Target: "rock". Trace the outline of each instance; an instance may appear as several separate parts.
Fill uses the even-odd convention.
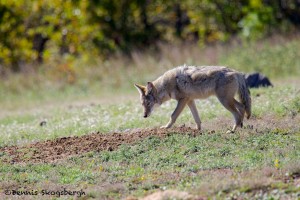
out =
[[[160,200],[175,199],[186,200],[190,200],[195,199],[195,197],[186,192],[179,191],[175,190],[168,190],[164,191],[159,191],[149,195],[141,199],[142,200]]]

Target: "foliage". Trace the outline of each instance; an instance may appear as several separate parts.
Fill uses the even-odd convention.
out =
[[[22,70],[26,64],[39,63],[52,59],[57,56],[90,57],[97,55],[108,56],[113,52],[121,51],[128,54],[137,48],[154,47],[157,41],[173,42],[174,40],[195,41],[201,44],[227,40],[233,35],[240,34],[245,39],[256,39],[270,33],[274,30],[283,30],[287,28],[287,24],[299,25],[299,5],[294,1],[290,0],[283,3],[279,1],[245,0],[222,1],[218,0],[190,0],[182,2],[176,2],[169,0],[129,0],[121,1],[114,0],[92,1],[66,0],[2,0],[0,4],[0,60],[1,66],[16,71]]]

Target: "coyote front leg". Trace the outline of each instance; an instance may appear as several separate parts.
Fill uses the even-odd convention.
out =
[[[176,108],[172,114],[170,119],[168,123],[167,124],[167,125],[160,127],[163,128],[169,128],[173,125],[180,114],[184,108],[188,101],[187,99],[179,99],[177,104]]]
[[[201,121],[198,113],[197,108],[195,104],[195,101],[193,100],[191,100],[187,103],[192,113],[194,119],[197,125],[198,126],[196,126],[198,130],[201,130]]]

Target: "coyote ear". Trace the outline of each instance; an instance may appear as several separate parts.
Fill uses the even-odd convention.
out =
[[[155,95],[156,95],[156,89],[152,82],[147,82],[147,92],[148,94],[151,93]]]
[[[140,95],[145,95],[146,91],[146,87],[141,85],[135,84],[134,85],[137,89],[139,91]]]
[[[151,93],[155,87],[154,86],[152,82],[147,82],[147,93]]]

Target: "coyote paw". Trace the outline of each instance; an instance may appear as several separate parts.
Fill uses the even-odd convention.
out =
[[[163,129],[167,129],[171,127],[170,125],[164,125],[166,126],[162,126],[159,128]]]
[[[225,133],[227,134],[231,134],[235,132],[233,130],[229,130]]]

